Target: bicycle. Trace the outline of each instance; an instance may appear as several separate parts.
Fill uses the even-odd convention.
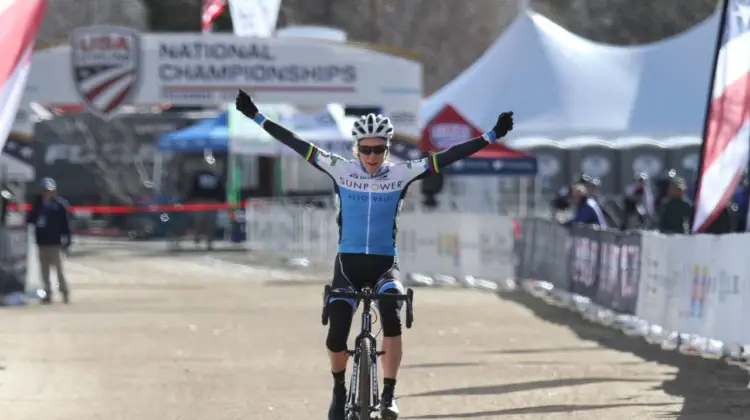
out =
[[[382,356],[385,352],[377,350],[376,338],[372,334],[372,320],[371,311],[373,301],[406,301],[406,327],[411,328],[413,321],[413,289],[408,289],[405,295],[384,293],[380,294],[373,292],[371,288],[367,287],[358,292],[348,292],[332,291],[330,285],[326,285],[324,291],[324,304],[322,316],[322,325],[327,325],[329,318],[328,307],[330,298],[340,298],[353,299],[362,303],[363,309],[361,319],[361,331],[355,339],[355,349],[346,351],[353,360],[353,369],[346,404],[346,420],[371,420],[373,413],[379,411],[380,399],[378,390],[377,369],[377,357]]]

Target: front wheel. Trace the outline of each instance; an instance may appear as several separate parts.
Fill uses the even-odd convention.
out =
[[[372,360],[371,341],[363,338],[360,342],[360,353],[358,371],[358,393],[359,415],[359,420],[371,420],[371,410],[370,412],[372,394],[371,389]]]

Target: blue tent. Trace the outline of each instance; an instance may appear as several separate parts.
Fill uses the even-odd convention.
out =
[[[163,135],[159,138],[158,145],[158,150],[164,152],[201,152],[207,149],[212,151],[221,152],[228,151],[229,138],[228,117],[228,113],[224,112],[215,117],[203,120],[187,128]]]

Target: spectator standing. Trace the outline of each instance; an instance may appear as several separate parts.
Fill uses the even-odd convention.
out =
[[[742,179],[735,192],[733,199],[733,207],[736,208],[735,215],[735,222],[734,231],[739,232],[745,232],[747,229],[747,218],[748,210],[750,207],[750,179],[748,179],[748,173],[745,172]]]
[[[188,201],[193,204],[201,204],[210,205],[224,202],[226,197],[226,192],[222,178],[217,174],[213,165],[206,163],[207,167],[197,171],[193,174],[192,183],[187,196]],[[195,213],[194,226],[195,233],[194,240],[196,245],[200,244],[201,240],[205,238],[208,250],[213,249],[213,241],[216,234],[217,210],[204,210]]]
[[[571,189],[571,203],[574,209],[574,217],[563,224],[570,226],[577,223],[591,225],[596,225],[604,228],[608,227],[604,216],[596,201],[590,198],[587,188],[582,184],[575,184]]]
[[[574,185],[579,184],[583,185],[587,190],[588,197],[597,200],[597,191],[601,181],[597,178],[583,173],[581,177],[574,181],[573,185],[569,186],[563,186],[557,191],[556,195],[550,203],[550,206],[557,211],[566,211],[571,209],[571,201],[572,189]]]
[[[649,228],[655,220],[657,216],[656,212],[655,199],[652,189],[650,179],[646,173],[640,173],[636,175],[634,182],[627,187],[623,199],[623,219],[620,227],[621,230]]]
[[[690,222],[693,212],[693,207],[685,198],[685,192],[686,186],[684,180],[674,174],[668,178],[669,182],[659,208],[659,232],[666,234],[690,234]]]
[[[41,182],[42,192],[34,202],[31,210],[27,216],[27,223],[35,226],[35,237],[38,248],[38,256],[45,295],[41,302],[47,304],[52,303],[52,291],[50,275],[50,269],[54,266],[56,270],[59,286],[59,290],[65,303],[70,303],[70,293],[64,273],[61,253],[67,251],[72,242],[72,238],[67,201],[56,195],[56,182],[50,178],[44,178]]]

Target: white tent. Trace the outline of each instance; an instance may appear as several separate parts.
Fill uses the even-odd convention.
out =
[[[446,105],[450,104],[473,124],[483,129],[492,127],[499,111],[515,110],[517,133],[540,134],[570,132],[614,132],[647,133],[662,132],[699,134],[702,128],[719,19],[718,13],[687,31],[673,37],[651,44],[636,46],[613,46],[593,42],[570,32],[546,18],[533,12],[523,12],[481,57],[468,69],[425,101],[421,111],[422,127]]]

